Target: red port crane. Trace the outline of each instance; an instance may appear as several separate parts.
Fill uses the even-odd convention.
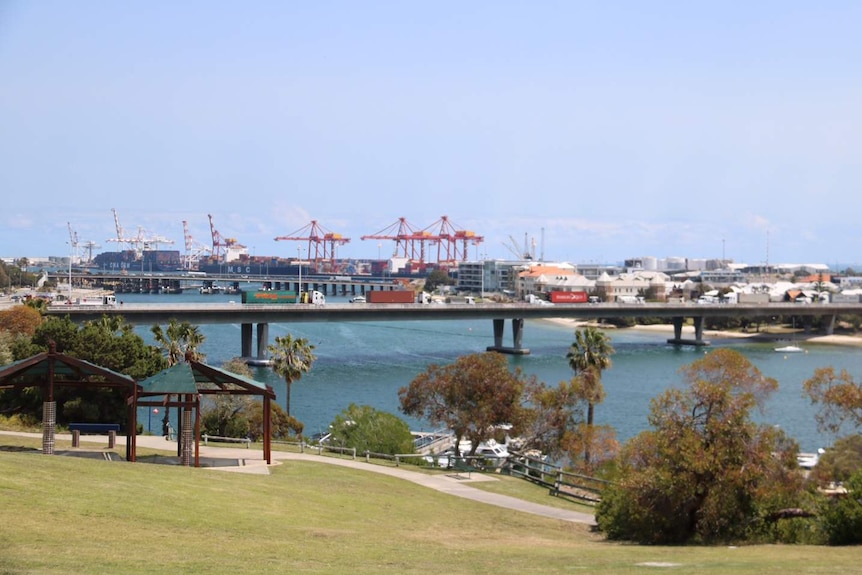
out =
[[[392,240],[396,242],[392,257],[399,257],[406,258],[411,262],[424,264],[425,260],[426,244],[432,244],[437,241],[429,232],[417,229],[408,222],[405,217],[401,217],[398,221],[376,233],[362,236],[362,240],[374,239],[379,240]]]
[[[212,255],[216,258],[220,260],[222,256],[222,248],[229,248],[237,244],[237,240],[234,238],[223,238],[219,231],[215,229],[212,215],[208,214],[209,221],[211,229],[212,241]],[[224,255],[227,255],[226,250]]]
[[[307,253],[314,269],[318,272],[334,271],[336,267],[336,246],[348,243],[351,238],[344,238],[342,234],[328,231],[315,220],[312,220],[309,224],[285,236],[276,237],[274,241],[307,241]]]
[[[468,257],[468,244],[479,245],[484,241],[484,237],[476,235],[474,231],[458,230],[453,224],[445,214],[437,221],[427,227],[424,232],[434,228],[438,229],[437,233],[432,235],[437,241],[437,263],[442,266],[453,265],[460,261],[466,261]]]

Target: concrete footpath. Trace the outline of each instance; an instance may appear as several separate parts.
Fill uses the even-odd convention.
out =
[[[387,475],[455,496],[487,504],[568,522],[595,525],[595,518],[593,514],[543,505],[478,489],[470,485],[484,481],[498,481],[492,475],[477,473],[470,474],[446,473],[429,474],[398,467],[390,467],[357,460],[345,459],[308,453],[292,453],[272,450],[273,465],[291,461],[307,461],[344,467]],[[264,460],[262,450],[251,448],[199,446],[202,469],[261,474],[269,474],[269,467]],[[160,436],[137,436],[137,447],[176,453],[177,444]],[[107,436],[96,436],[88,435],[81,438],[82,451],[107,445]],[[177,464],[176,455],[157,456],[156,463]],[[41,438],[41,434],[9,432],[0,431],[0,435],[18,435]],[[125,436],[117,436],[117,446],[125,445]],[[57,434],[56,439],[71,440],[71,435]]]

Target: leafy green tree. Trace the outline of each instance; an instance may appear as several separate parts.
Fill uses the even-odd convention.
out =
[[[641,433],[626,444],[617,460],[619,475],[603,494],[596,515],[599,527],[610,538],[657,544],[743,540],[754,522],[796,504],[802,480],[796,464],[797,445],[772,426],[757,425],[751,419],[752,410],[760,408],[767,397],[777,389],[777,381],[766,377],[739,352],[720,348],[681,370],[688,385],[686,389],[669,389],[651,401],[649,421],[653,429]]]
[[[488,352],[462,356],[452,364],[444,366],[433,364],[398,392],[402,413],[427,419],[433,425],[444,425],[453,431],[456,438],[456,447],[464,437],[471,442],[470,456],[474,455],[480,443],[494,436],[495,427],[506,424],[512,425],[512,433],[519,433],[529,412],[521,405],[528,380],[522,374],[520,369],[510,370],[507,358],[500,353]]]
[[[12,347],[13,341],[13,336],[8,332],[4,331],[0,331],[0,366],[7,365],[13,361]]]
[[[30,298],[25,301],[24,305],[31,308],[35,310],[41,314],[45,312],[49,304],[49,303],[46,299],[38,297],[33,297],[35,298]]]
[[[413,438],[406,422],[394,415],[366,405],[361,406],[351,403],[347,408],[337,415],[331,425],[331,440],[334,444],[349,448],[354,448],[359,452],[366,452],[379,453],[392,455],[414,453],[414,447]]]
[[[438,287],[442,285],[454,285],[455,279],[451,278],[446,270],[436,269],[431,271],[425,279],[424,290],[429,292],[433,292]]]
[[[4,262],[0,262],[0,290],[1,288],[5,294],[10,290],[12,283],[11,278],[7,271],[6,266]]]
[[[61,318],[51,316],[44,319],[30,339],[20,338],[13,343],[13,353],[18,360],[46,351],[52,341],[57,351],[130,376],[138,380],[151,376],[165,368],[167,363],[156,347],[146,345],[142,338],[135,333],[132,325],[120,319],[113,319],[88,322],[79,327],[67,317]],[[58,404],[58,423],[63,424],[77,419],[87,421],[125,421],[126,410],[122,394],[103,388],[83,388],[61,387],[55,390],[55,398]],[[41,418],[42,394],[41,389],[31,388],[22,393],[1,393],[0,399],[5,411],[34,415]]]
[[[120,318],[103,318],[101,320],[84,323],[78,331],[76,340],[69,350],[69,354],[117,372],[126,374],[138,380],[144,379],[164,369],[166,365],[157,348],[145,344],[144,340],[135,333],[133,325]]]
[[[851,475],[862,470],[862,434],[853,434],[836,440],[832,446],[826,449],[824,453],[820,456],[817,464],[813,470],[813,474],[819,484],[823,485],[833,482],[843,482],[849,479]]]
[[[271,401],[271,435],[272,439],[288,440],[297,438],[302,434],[304,427],[303,423],[293,417],[286,414],[285,411],[277,404]],[[257,400],[251,407],[248,418],[249,426],[249,437],[255,442],[263,436],[263,402]]]
[[[284,379],[286,384],[286,414],[290,417],[290,408],[291,386],[294,381],[298,381],[304,374],[309,372],[313,366],[316,357],[312,351],[316,348],[304,338],[295,338],[290,334],[285,336],[275,337],[275,345],[269,345],[267,349],[272,356],[271,369]]]
[[[224,437],[235,437],[240,438],[249,436],[250,426],[248,415],[254,402],[247,396],[219,395],[208,399],[202,405],[201,425],[204,433],[215,436]]]
[[[603,401],[605,394],[601,381],[601,375],[604,370],[610,368],[612,364],[610,357],[614,350],[610,343],[610,338],[592,326],[575,332],[575,342],[571,345],[566,357],[571,368],[576,376],[572,381],[574,392],[587,407],[586,426],[585,430],[587,434],[585,441],[584,461],[587,466],[590,462],[590,451],[592,427],[594,423],[594,415],[595,405]]]
[[[848,423],[855,428],[862,427],[862,383],[857,382],[846,370],[836,373],[833,367],[817,369],[813,377],[805,381],[803,385],[804,392],[810,399],[813,404],[819,404],[819,410],[815,417],[820,429],[834,433],[839,432],[844,425]]]

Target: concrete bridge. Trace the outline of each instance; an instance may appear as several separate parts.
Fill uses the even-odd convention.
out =
[[[538,305],[521,303],[507,304],[330,304],[319,306],[308,304],[265,304],[255,305],[235,303],[150,303],[110,306],[74,305],[50,306],[47,315],[69,316],[75,322],[98,320],[104,315],[121,316],[134,325],[166,324],[171,319],[196,325],[211,324],[241,324],[241,356],[251,363],[266,363],[269,323],[372,321],[422,321],[476,319],[490,319],[493,327],[493,343],[487,350],[515,354],[528,354],[530,350],[522,346],[525,319],[574,318],[585,320],[644,317],[670,318],[674,326],[674,337],[668,340],[669,345],[710,345],[702,338],[706,318],[746,317],[767,319],[779,316],[797,316],[808,326],[812,317],[826,317],[826,334],[831,334],[837,315],[862,315],[862,304],[805,304],[789,303],[708,305],[657,303],[635,304],[598,304]],[[695,331],[693,339],[682,339],[682,328],[687,319],[693,319]],[[511,319],[512,345],[504,345],[505,323]]]

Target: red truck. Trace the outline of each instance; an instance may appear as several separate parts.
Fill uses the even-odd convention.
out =
[[[563,304],[586,303],[588,302],[588,295],[586,291],[575,291],[571,292],[565,291],[551,291],[549,294],[551,302],[556,304],[558,303]]]
[[[367,303],[414,303],[416,300],[416,296],[412,290],[372,290],[365,293]]]

